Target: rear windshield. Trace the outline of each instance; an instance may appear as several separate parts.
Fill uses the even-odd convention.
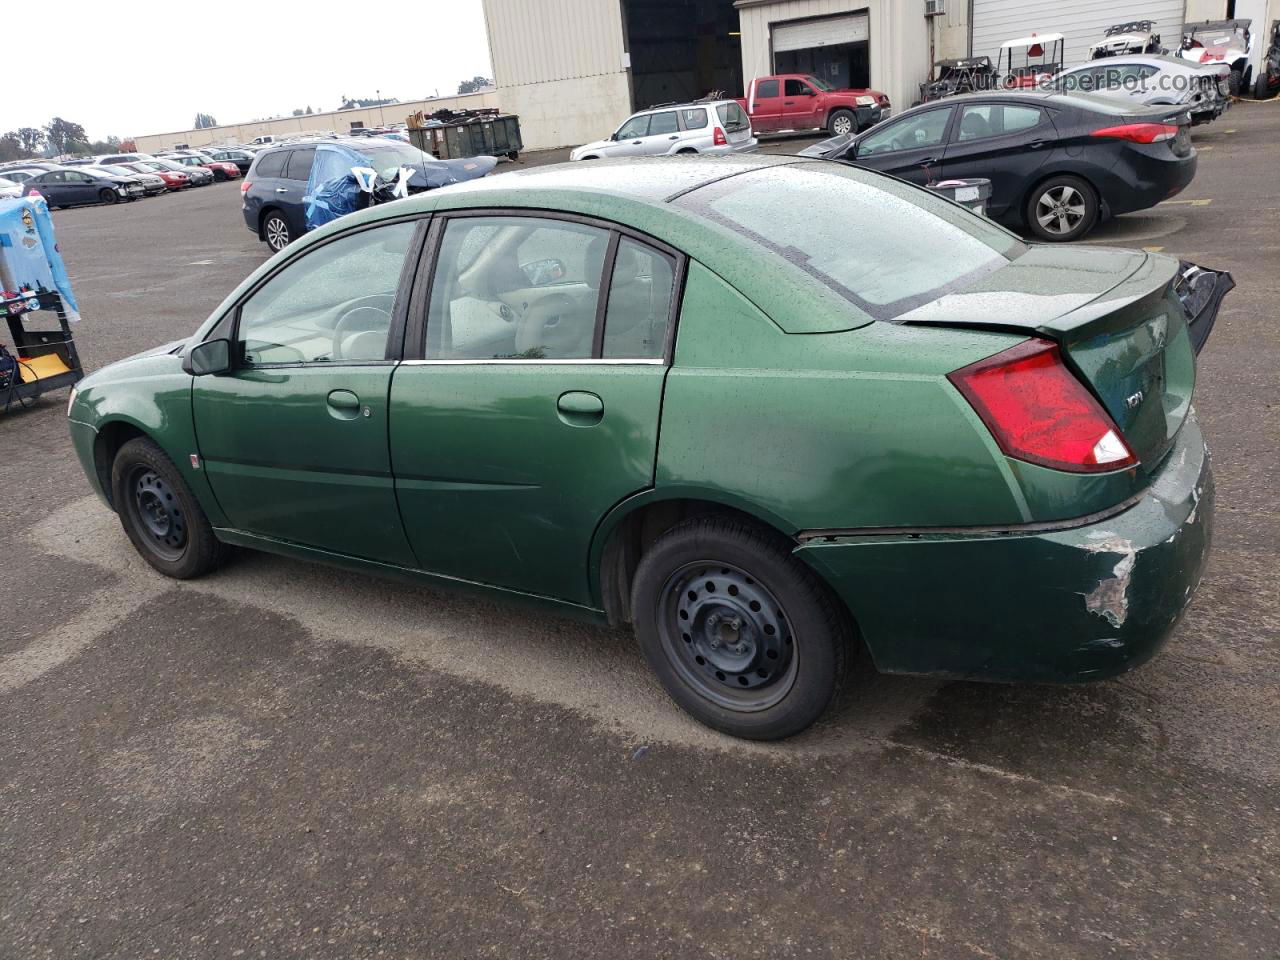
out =
[[[750,122],[745,112],[736,102],[719,104],[716,109],[722,125],[727,133],[739,132],[750,128]]]
[[[968,284],[1019,256],[1027,248],[1016,237],[985,219],[925,190],[884,175],[833,163],[819,162],[760,169],[716,181],[675,201],[744,236],[826,284],[871,318],[888,320]]]

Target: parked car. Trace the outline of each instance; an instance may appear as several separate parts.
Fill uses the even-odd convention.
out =
[[[1252,88],[1252,67],[1248,61],[1252,49],[1251,20],[1244,18],[1184,24],[1183,40],[1177,57],[1196,63],[1223,63],[1228,66],[1230,93],[1234,96]]]
[[[947,179],[986,178],[992,182],[987,214],[1012,227],[1026,229],[1039,241],[1079,240],[1104,218],[1148,208],[1182,191],[1194,177],[1198,159],[1189,137],[1190,117],[1185,107],[1146,107],[1096,95],[1017,92],[965,94],[910,109],[884,125],[851,139],[835,138],[801,151],[802,155],[844,160],[923,184]]]
[[[1154,32],[1155,24],[1152,20],[1142,20],[1110,25],[1104,32],[1104,39],[1089,46],[1088,57],[1091,60],[1139,54],[1163,54],[1167,52],[1161,44],[1160,35]]]
[[[1189,107],[1192,125],[1210,122],[1231,107],[1227,64],[1195,64],[1172,57],[1155,55],[1112,56],[1069,68],[1056,75],[1051,82],[1053,89],[1069,93],[1090,93],[1144,105],[1177,105]]]
[[[134,152],[132,153],[122,153],[101,155],[93,159],[98,163],[112,164],[126,162],[133,162],[141,160],[153,160],[156,158],[150,154]]]
[[[850,166],[778,156],[564,165],[489,178],[366,210],[317,231],[243,280],[192,337],[93,372],[69,400],[69,429],[84,472],[146,562],[168,577],[193,578],[216,568],[230,544],[543,605],[590,620],[632,625],[644,655],[673,699],[702,722],[736,736],[771,740],[807,728],[835,698],[862,643],[880,671],[1007,681],[1064,682],[1114,676],[1154,655],[1198,587],[1209,548],[1215,494],[1208,453],[1191,404],[1197,356],[1231,277],[1145,252],[1027,245],[994,224],[909,183]]]
[[[689,154],[722,154],[746,152],[757,148],[758,142],[753,133],[751,122],[736,101],[729,100],[663,105],[633,114],[608,138],[583,145],[570,152],[570,160],[593,160],[605,157]]]
[[[1254,96],[1258,99],[1267,99],[1280,93],[1280,18],[1272,22],[1269,46],[1265,52],[1254,86]]]
[[[253,154],[245,150],[237,149],[208,148],[202,152],[215,161],[234,163],[242,175],[248,172],[253,160]]]
[[[29,194],[34,190],[44,197],[50,207],[61,208],[85,204],[114,204],[123,200],[133,200],[141,198],[145,193],[142,184],[131,177],[116,176],[94,173],[89,168],[59,167],[53,170],[40,171],[23,182],[24,193]]]
[[[755,131],[759,133],[824,129],[833,135],[852,134],[875,124],[890,114],[891,106],[886,94],[867,88],[837,89],[825,81],[808,74],[778,74],[753,79],[748,86],[745,97],[737,101],[748,115]]]
[[[186,165],[171,159],[156,157],[145,162],[151,165],[158,166],[173,172],[185,173],[189,178],[193,187],[206,186],[213,183],[215,179],[213,171],[201,165]]]
[[[284,142],[268,148],[258,154],[250,171],[241,184],[242,212],[247,227],[275,253],[308,231],[304,198],[318,144],[341,144],[364,157],[377,173],[389,176],[403,166],[418,170],[407,186],[411,193],[427,189],[436,169],[446,168],[463,172],[466,167],[474,168],[468,175],[482,176],[494,167],[497,159],[488,157],[441,161],[410,145],[377,137]]]
[[[200,152],[192,151],[183,153],[169,153],[163,154],[158,158],[172,161],[185,167],[198,167],[206,169],[212,173],[215,180],[220,182],[240,178],[241,172],[237,164],[229,161],[218,161]]]
[[[154,161],[135,161],[137,162],[119,164],[122,168],[145,174],[153,175],[160,178],[167,190],[172,192],[192,187],[191,177],[186,173],[169,169]]]
[[[115,178],[132,179],[141,185],[146,196],[153,196],[163,194],[167,191],[167,186],[163,178],[156,174],[136,170],[120,165],[100,165],[83,167],[87,171]]]
[[[22,196],[24,191],[22,185],[17,181],[0,176],[0,198],[7,199],[17,198]]]

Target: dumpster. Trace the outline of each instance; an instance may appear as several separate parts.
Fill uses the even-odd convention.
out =
[[[408,118],[407,124],[410,141],[414,146],[443,160],[480,156],[505,157],[514,161],[523,147],[518,116],[500,113],[497,109],[487,109],[460,111],[441,110],[429,115],[420,112]]]

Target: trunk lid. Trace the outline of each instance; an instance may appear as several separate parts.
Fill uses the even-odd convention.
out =
[[[897,322],[1005,330],[1055,340],[1069,364],[1107,410],[1147,472],[1155,468],[1169,451],[1189,409],[1195,378],[1195,354],[1206,339],[1224,295],[1233,285],[1229,274],[1206,270],[1165,256],[1100,248],[1031,246],[1026,254],[969,286],[898,317]]]

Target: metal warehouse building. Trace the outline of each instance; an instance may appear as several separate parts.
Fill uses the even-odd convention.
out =
[[[482,0],[496,89],[479,94],[400,104],[380,110],[358,110],[135,138],[141,150],[244,140],[263,133],[295,134],[305,127],[346,132],[353,126],[374,124],[420,110],[496,107],[520,115],[526,150],[579,144],[608,135],[635,109],[663,102],[698,98],[716,90],[739,97],[752,77],[775,72],[811,72],[838,86],[869,86],[887,93],[896,112],[912,104],[935,59],[973,55],[995,56],[1001,42],[1028,34],[1059,32],[1066,36],[1066,64],[1079,62],[1108,25],[1123,21],[1152,19],[1167,48],[1177,48],[1184,21],[1248,16],[1254,23],[1256,69],[1266,45],[1266,28],[1280,13],[1279,0],[770,0]]]

